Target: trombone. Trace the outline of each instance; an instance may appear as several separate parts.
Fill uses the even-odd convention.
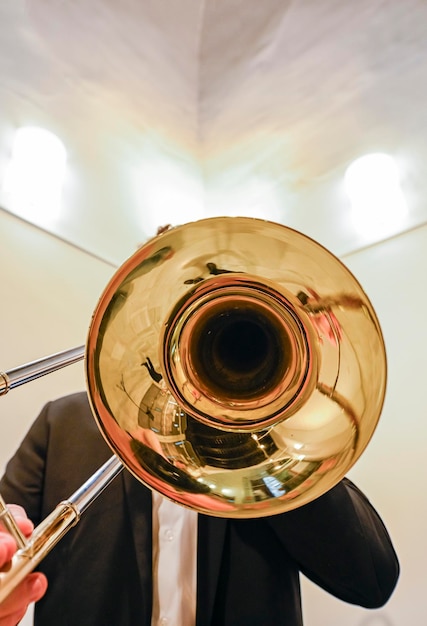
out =
[[[362,454],[374,432],[382,410],[386,387],[386,355],[380,325],[372,304],[355,277],[334,255],[309,237],[285,226],[254,218],[220,217],[206,219],[166,230],[139,248],[117,271],[101,295],[92,317],[85,345],[0,374],[0,395],[19,385],[83,359],[90,406],[99,429],[114,454],[75,494],[60,504],[34,531],[30,539],[20,537],[5,504],[0,502],[3,520],[17,539],[18,549],[7,572],[0,572],[0,602],[36,566],[79,519],[82,513],[124,467],[146,486],[179,504],[209,515],[236,518],[261,517],[285,512],[315,499],[337,484]]]

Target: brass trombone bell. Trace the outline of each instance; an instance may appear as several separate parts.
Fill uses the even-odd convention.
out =
[[[89,398],[96,421],[109,446],[138,480],[176,502],[206,514],[238,518],[266,516],[286,511],[311,501],[335,485],[358,459],[372,437],[382,409],[386,385],[386,355],[380,325],[370,301],[352,273],[325,248],[299,232],[271,222],[251,218],[224,217],[206,219],[168,230],[145,244],[119,268],[99,300],[88,332],[85,363]]]

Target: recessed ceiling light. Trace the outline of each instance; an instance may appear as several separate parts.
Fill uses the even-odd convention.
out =
[[[352,162],[346,170],[344,181],[346,191],[351,203],[353,221],[356,227],[366,234],[385,234],[400,224],[407,213],[407,206],[400,183],[400,175],[396,162],[390,155],[383,153],[372,153],[361,157]]]
[[[31,221],[43,222],[55,217],[60,207],[62,186],[65,172],[66,152],[64,145],[56,135],[44,129],[35,127],[25,127],[17,130],[15,134],[11,158],[6,170],[2,186],[5,198],[6,208]]]

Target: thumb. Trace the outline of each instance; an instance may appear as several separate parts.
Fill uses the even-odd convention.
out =
[[[45,575],[39,572],[34,572],[29,574],[25,580],[25,583],[27,586],[30,602],[37,602],[45,593],[47,589],[48,584],[47,579]]]

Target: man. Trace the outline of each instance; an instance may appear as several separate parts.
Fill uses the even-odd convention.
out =
[[[349,481],[345,479],[317,500],[293,511],[260,519],[230,519],[197,515],[197,583],[193,592],[195,600],[195,618],[164,617],[162,603],[156,612],[157,624],[173,626],[302,626],[299,578],[300,572],[341,600],[369,608],[381,607],[389,598],[400,575],[398,561],[388,534],[380,518],[364,495]],[[149,626],[152,622],[152,606],[162,585],[153,569],[152,549],[158,550],[158,537],[153,535],[152,493],[125,470],[94,502],[79,522],[43,561],[40,568],[49,579],[49,590],[35,608],[35,625],[42,626]],[[30,519],[38,525],[60,501],[72,494],[111,454],[93,419],[85,392],[51,402],[44,408],[8,465],[0,486],[4,500],[24,506]],[[185,582],[178,577],[174,582],[177,593]],[[181,558],[185,567],[186,554]]]

